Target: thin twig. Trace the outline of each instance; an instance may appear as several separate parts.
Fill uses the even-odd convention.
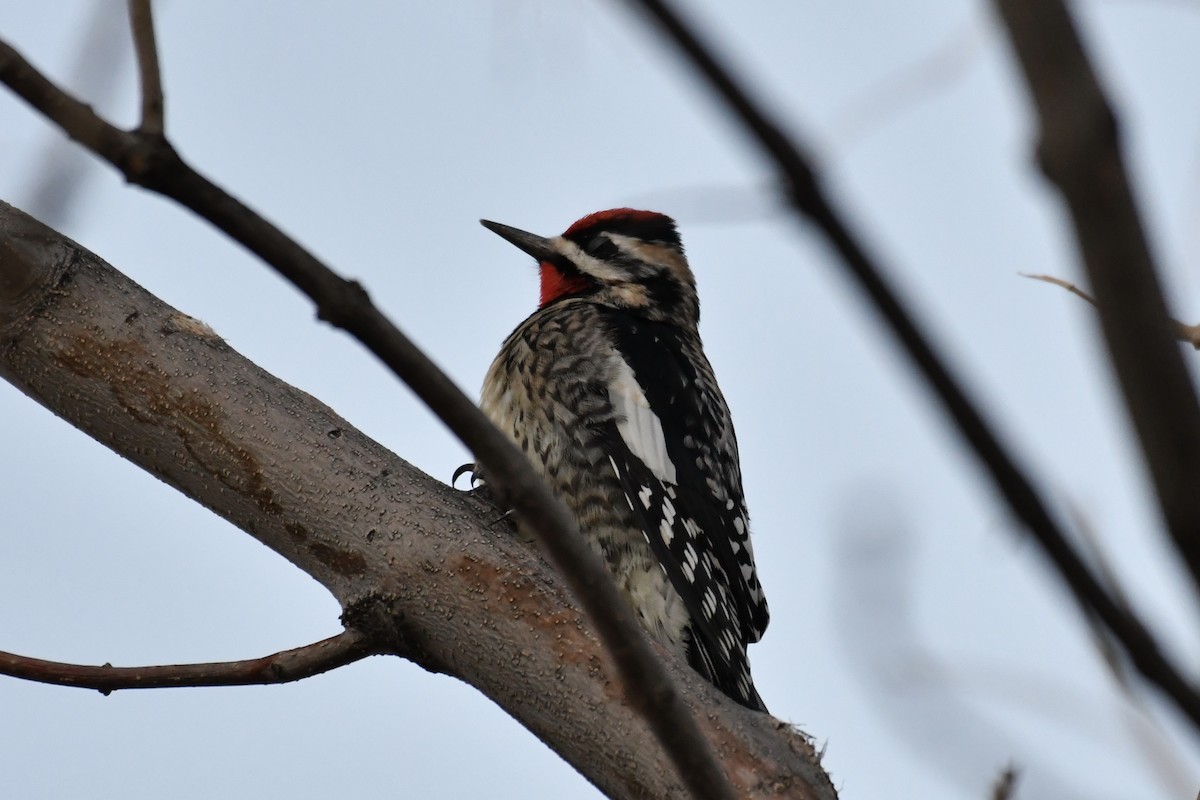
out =
[[[348,629],[332,637],[301,647],[250,660],[199,664],[126,667],[76,665],[33,658],[0,651],[0,674],[50,684],[95,689],[107,694],[117,690],[180,687],[254,685],[276,684],[296,681],[338,668],[379,653],[366,635],[353,629]]]
[[[1024,277],[1049,283],[1056,285],[1081,298],[1094,306],[1098,306],[1096,300],[1073,283],[1053,276],[1039,274],[1017,273]],[[1200,350],[1200,324],[1194,325],[1188,325],[1172,318],[1171,322],[1174,327],[1174,336],[1180,341],[1190,344],[1195,349]]]
[[[582,538],[571,515],[533,470],[527,459],[483,414],[473,402],[373,304],[361,284],[340,277],[275,226],[187,165],[164,137],[119,130],[48,80],[6,43],[0,42],[0,80],[73,138],[121,170],[126,179],[176,200],[252,251],[314,301],[319,318],[349,332],[398,375],[471,450],[485,468],[492,485],[539,540],[591,620],[616,666],[629,703],[645,718],[691,793],[698,798],[734,798],[731,786],[670,677],[603,564]]]
[[[151,0],[129,0],[130,19],[139,69],[142,104],[142,114],[139,131],[148,135],[161,135],[164,130],[164,100],[161,83],[161,74],[151,8]]]
[[[694,32],[663,0],[628,0],[647,11],[728,106],[774,162],[795,210],[817,225],[908,354],[990,476],[997,491],[1037,541],[1081,604],[1094,610],[1122,644],[1141,673],[1164,692],[1200,731],[1200,694],[1165,657],[1155,638],[1137,617],[1115,602],[1084,562],[1050,514],[1044,501],[1021,471],[916,322],[889,285],[875,259],[866,252],[825,195],[806,156],[753,99]]]
[[[966,78],[973,63],[978,63],[986,42],[983,15],[973,8],[968,16],[954,27],[943,42],[911,62],[889,70],[865,89],[857,93],[835,113],[829,122],[823,141],[836,146],[838,153],[848,152],[859,140],[882,129],[901,116],[915,111],[920,105],[930,102]]]
[[[1089,61],[1070,11],[1061,0],[995,0],[995,5],[1023,73],[1039,119],[1037,154],[1042,171],[1065,199],[1113,368],[1142,450],[1169,536],[1192,578],[1194,590],[1200,593],[1200,412],[1200,402],[1177,346],[1155,265],[1121,153],[1118,122]]]

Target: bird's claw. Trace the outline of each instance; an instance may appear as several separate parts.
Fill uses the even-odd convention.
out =
[[[466,473],[471,473],[470,486],[466,491],[470,491],[474,489],[476,485],[480,480],[477,476],[477,466],[473,461],[460,466],[454,471],[451,481],[452,488],[461,476]]]
[[[500,516],[491,522],[488,527],[490,528],[510,518],[514,515],[515,511],[514,509],[509,509]]]

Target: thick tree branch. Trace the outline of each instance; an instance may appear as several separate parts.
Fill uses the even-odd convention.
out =
[[[152,136],[160,136],[164,130],[164,100],[161,82],[161,74],[151,8],[151,0],[129,0],[130,15],[133,38],[139,70],[142,103],[141,120],[139,127],[141,133]]]
[[[774,163],[794,209],[817,226],[914,363],[988,473],[997,491],[1042,548],[1082,607],[1091,608],[1122,645],[1140,672],[1165,693],[1200,730],[1200,695],[1165,656],[1148,629],[1134,615],[1115,601],[1092,573],[1049,512],[1046,505],[966,393],[885,278],[879,263],[868,253],[827,198],[806,155],[760,106],[700,38],[663,0],[629,0],[634,5],[644,9],[703,77]]]
[[[348,630],[319,642],[255,659],[217,663],[136,667],[89,666],[63,663],[0,652],[0,674],[50,684],[95,689],[105,694],[124,689],[279,684],[303,679],[358,661],[377,652],[368,635],[355,630]]]
[[[48,81],[8,45],[0,42],[0,80],[77,140],[121,170],[127,179],[178,201],[255,253],[315,301],[320,318],[351,333],[400,377],[472,451],[488,473],[491,486],[536,536],[596,625],[617,666],[626,690],[626,700],[649,721],[696,798],[733,798],[727,781],[671,680],[602,563],[584,540],[566,508],[553,496],[515,445],[488,421],[476,405],[375,306],[359,283],[341,278],[276,227],[188,166],[163,136],[120,131]]]
[[[688,792],[648,723],[626,703],[609,654],[553,569],[509,531],[490,528],[497,510],[471,493],[458,492],[425,475],[365,436],[311,397],[279,381],[244,359],[202,323],[165,305],[81,247],[0,202],[0,376],[80,429],[252,535],[328,587],[344,608],[346,626],[367,632],[372,641],[433,671],[449,673],[475,686],[562,755],[605,793],[617,798],[686,797]],[[834,798],[835,793],[806,738],[768,716],[738,706],[665,651],[657,653],[691,713],[699,710],[706,741],[719,756],[738,797]]]
[[[1175,343],[1170,318],[1120,150],[1117,121],[1092,69],[1069,11],[1060,0],[996,0],[995,6],[1004,23],[1037,110],[1040,127],[1037,154],[1043,172],[1060,191],[1068,207],[1112,364],[1137,433],[1170,537],[1200,591],[1200,423],[1200,404]]]

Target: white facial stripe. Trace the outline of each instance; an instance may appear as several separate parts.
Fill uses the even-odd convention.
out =
[[[619,353],[613,351],[612,358],[613,376],[608,387],[609,399],[618,418],[617,425],[618,431],[631,453],[642,461],[656,478],[666,483],[677,484],[677,472],[667,453],[665,438],[660,420],[650,407],[649,403],[632,370]]]
[[[629,275],[622,271],[611,266],[605,262],[589,255],[573,241],[560,236],[552,240],[553,249],[560,253],[584,273],[592,276],[605,283],[614,284],[625,282],[629,280]]]

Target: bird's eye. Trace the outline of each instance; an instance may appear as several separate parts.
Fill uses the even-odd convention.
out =
[[[586,249],[589,254],[597,258],[604,259],[608,259],[617,255],[619,250],[617,246],[610,238],[605,235],[599,235],[590,240]]]

